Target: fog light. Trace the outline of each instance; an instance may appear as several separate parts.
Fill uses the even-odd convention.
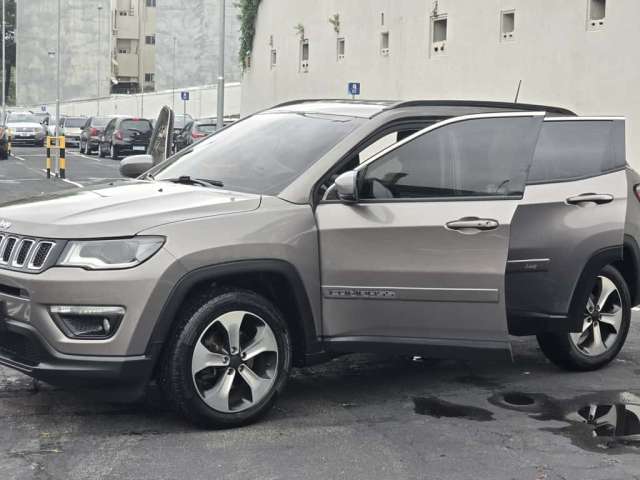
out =
[[[116,331],[126,311],[124,307],[108,306],[51,306],[50,311],[55,322],[65,335],[71,338],[92,339],[105,339],[111,337]]]

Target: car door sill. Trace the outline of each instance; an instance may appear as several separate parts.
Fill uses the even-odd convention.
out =
[[[435,358],[456,359],[466,360],[475,359],[503,361],[505,360],[512,361],[511,345],[509,341],[466,340],[404,337],[360,336],[346,336],[344,337],[327,337],[323,339],[325,350],[334,353],[381,353],[422,355]]]

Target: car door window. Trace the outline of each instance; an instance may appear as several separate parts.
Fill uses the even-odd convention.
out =
[[[359,197],[364,200],[417,199],[460,197],[501,197],[522,196],[539,130],[539,122],[533,117],[501,117],[495,118],[466,120],[442,126],[426,133],[398,147],[365,167],[359,182]]]
[[[624,120],[582,120],[568,119],[563,121],[547,121],[543,124],[534,157],[528,181],[531,184],[575,180],[599,175],[625,166],[624,142],[625,144]]]

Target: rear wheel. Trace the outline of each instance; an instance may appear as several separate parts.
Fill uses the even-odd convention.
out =
[[[165,354],[161,383],[163,390],[175,409],[195,424],[207,427],[235,427],[254,422],[267,413],[286,383],[291,365],[291,347],[287,326],[278,310],[265,298],[249,291],[239,290],[224,290],[192,300],[185,306],[183,315]]]
[[[606,266],[596,277],[593,288],[585,302],[581,331],[561,334],[551,333],[540,334],[537,338],[543,353],[555,364],[565,369],[583,371],[594,370],[605,366],[616,357],[624,344],[630,327],[631,311],[631,303],[629,289],[622,275],[613,266]]]

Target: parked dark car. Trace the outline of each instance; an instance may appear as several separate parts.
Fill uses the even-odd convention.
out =
[[[0,127],[0,160],[8,159],[10,154],[9,149],[9,130],[3,118]]]
[[[88,155],[92,154],[94,150],[97,150],[99,146],[101,137],[107,124],[108,124],[112,117],[89,117],[83,127],[80,136],[80,143],[79,147],[81,153]]]
[[[151,134],[153,129],[151,123],[148,119],[129,117],[118,117],[110,120],[105,129],[100,141],[98,150],[100,158],[108,156],[113,159],[117,159],[124,154],[145,154],[149,145]]]
[[[182,130],[177,135],[175,139],[175,149],[178,151],[207,136],[215,132],[216,128],[216,118],[204,118],[188,122]]]

